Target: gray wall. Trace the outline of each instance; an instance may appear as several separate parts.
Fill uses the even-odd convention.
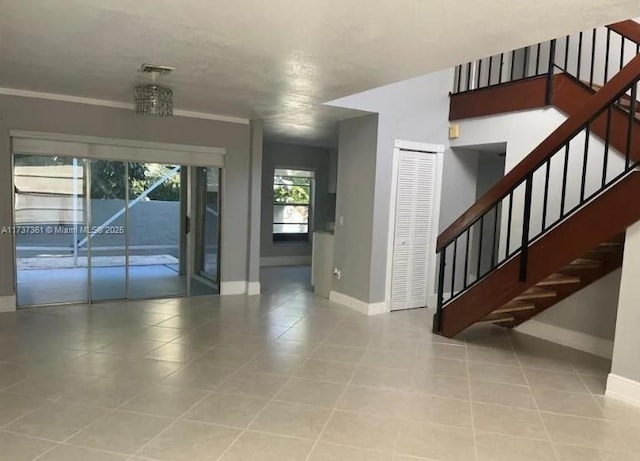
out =
[[[261,219],[262,175],[263,154],[264,122],[261,120],[251,120],[250,149],[250,154],[249,173],[251,178],[249,185],[249,207],[248,211],[249,227],[247,238],[247,282],[259,282],[260,278]]]
[[[449,146],[448,134],[449,92],[452,80],[452,71],[446,70],[387,87],[388,94],[381,98],[379,131],[376,170],[376,177],[371,267],[371,286],[369,302],[385,301],[386,289],[387,260],[392,173],[393,147],[395,139],[444,145],[447,150]],[[443,183],[443,197],[451,197],[449,190],[458,188],[459,184]],[[450,206],[444,198],[441,203],[441,208],[446,208]],[[445,150],[445,157],[449,154]]]
[[[478,161],[478,168],[476,192],[476,201],[497,184],[504,175],[505,169],[505,157],[500,157],[495,153],[485,152],[477,151]],[[483,221],[483,227],[481,247],[482,247],[480,273],[484,274],[491,269],[493,260],[491,255],[494,254],[496,262],[499,254],[500,230],[500,212],[494,209],[493,211],[489,212]],[[480,226],[478,223],[475,227],[473,260],[477,260],[479,246],[477,243],[480,238]],[[497,229],[494,230],[494,226],[497,212]],[[496,230],[498,235],[496,238]]]
[[[621,275],[621,271],[617,270],[602,279],[567,298],[548,310],[535,317],[536,321],[576,331],[612,341],[615,335],[616,321]]]
[[[614,348],[612,366],[612,373],[619,376],[640,382],[640,361],[637,356],[640,350],[640,338],[638,334],[638,327],[640,323],[640,285],[637,280],[640,272],[640,223],[637,223],[628,229],[626,234],[625,249],[622,271]]]
[[[440,231],[444,230],[476,201],[477,188],[478,160],[477,152],[472,150],[452,148],[445,152],[443,168],[441,206],[439,227]],[[458,240],[458,247],[456,261],[455,290],[461,289],[464,281],[464,275],[466,244],[466,237]],[[445,292],[451,292],[451,273],[447,272],[445,280]],[[447,267],[453,267],[453,255],[451,251],[447,254]]]
[[[362,198],[361,207],[366,208],[373,206],[373,223],[367,223],[366,233],[353,233],[352,245],[360,245],[371,236],[371,257],[360,260],[357,271],[368,271],[369,293],[365,296],[360,287],[345,285],[341,292],[369,303],[385,301],[386,292],[387,259],[394,143],[395,139],[449,146],[448,135],[449,93],[453,79],[453,70],[445,70],[361,93],[334,101],[331,105],[379,113],[377,143],[375,150],[375,168],[363,164],[357,179],[362,185],[357,196]],[[445,182],[443,188],[442,214],[451,208],[446,199],[452,198],[456,201],[455,194],[460,184]],[[338,196],[345,193],[340,190],[343,160],[343,151],[339,149]],[[375,177],[373,188],[369,184],[371,172]],[[445,151],[445,169],[451,152]],[[345,214],[345,227],[347,219],[354,220]],[[475,194],[475,182],[473,188]]]
[[[329,205],[329,169],[330,149],[312,146],[265,142],[263,148],[262,173],[261,239],[261,258],[269,258],[311,255],[312,248],[311,242],[297,243],[274,243],[272,238],[273,198],[273,177],[275,168],[305,169],[315,171],[315,185],[312,227],[317,230],[325,230],[329,218],[329,210],[333,208]]]
[[[376,158],[378,131],[378,114],[372,114],[342,121],[339,126],[338,170],[335,237],[334,242],[334,266],[342,270],[342,278],[333,282],[333,290],[363,301],[369,301],[373,215],[375,184]],[[342,226],[339,221],[340,217],[345,218]]]
[[[225,148],[227,153],[224,173],[222,243],[222,281],[246,280],[249,165],[249,137],[250,129],[248,125],[181,117],[161,119],[136,116],[133,111],[129,110],[21,97],[0,96],[0,187],[4,188],[0,196],[0,224],[12,225],[11,163],[9,130],[13,129],[65,133],[81,135],[123,138],[137,140],[207,146]],[[0,237],[0,295],[14,295],[14,266],[12,237],[3,233]]]

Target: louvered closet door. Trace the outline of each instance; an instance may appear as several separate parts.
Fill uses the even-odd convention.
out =
[[[400,151],[398,158],[393,259],[391,297],[391,309],[395,310],[422,307],[426,305],[429,288],[429,270],[435,259],[431,249],[433,216],[434,210],[437,158],[436,154]]]

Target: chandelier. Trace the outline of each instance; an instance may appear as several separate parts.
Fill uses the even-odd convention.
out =
[[[173,91],[169,88],[162,86],[156,84],[156,79],[170,74],[175,68],[167,66],[143,63],[138,71],[150,75],[151,83],[137,86],[134,89],[134,107],[136,114],[146,116],[165,117],[169,117],[173,115]]]
[[[136,86],[134,90],[134,103],[135,113],[139,115],[161,117],[169,117],[173,115],[173,91],[169,88],[160,86],[153,84]]]

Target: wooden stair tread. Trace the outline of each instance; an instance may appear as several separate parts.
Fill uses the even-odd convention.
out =
[[[509,315],[499,314],[498,315],[490,314],[478,322],[478,324],[488,324],[507,323],[515,321],[514,317]]]
[[[601,244],[594,248],[593,252],[622,252],[624,249],[624,243],[620,242],[605,242]]]
[[[554,297],[558,294],[555,291],[536,287],[530,288],[514,299],[514,301],[523,301],[532,299],[536,299]]]
[[[538,286],[561,285],[562,284],[573,284],[580,283],[581,281],[580,277],[562,274],[558,273],[553,274],[537,284],[535,285]]]
[[[494,310],[492,314],[503,314],[515,312],[520,312],[524,311],[535,310],[536,308],[535,304],[526,302],[514,301],[516,302],[511,302],[495,310]]]
[[[565,268],[570,269],[586,269],[597,268],[603,265],[602,261],[590,259],[582,258],[578,258],[571,263]]]

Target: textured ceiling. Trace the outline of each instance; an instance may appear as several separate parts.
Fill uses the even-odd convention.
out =
[[[0,0],[0,87],[39,91],[126,102],[130,101],[134,83],[147,80],[136,70],[144,61],[178,68],[162,82],[174,88],[176,108],[246,118],[264,118],[268,138],[326,144],[334,141],[336,120],[354,115],[348,110],[321,106],[324,102],[447,67],[473,58],[627,18],[640,16],[640,0],[629,0],[433,0]]]

